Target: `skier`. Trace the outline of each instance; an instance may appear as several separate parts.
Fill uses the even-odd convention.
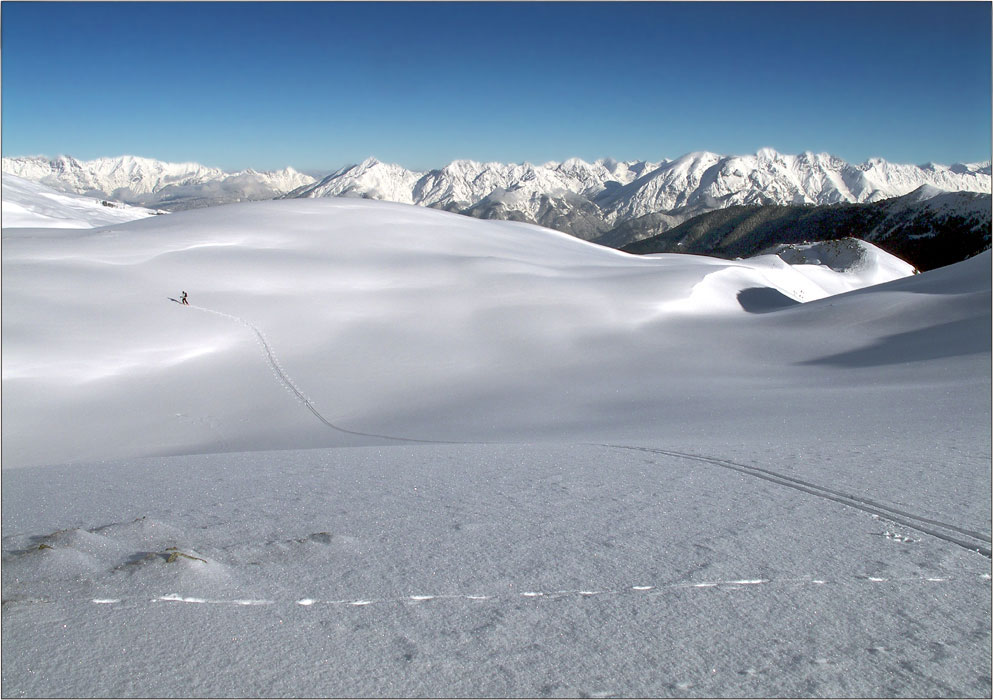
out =
[[[181,303],[185,305],[189,305],[187,299],[187,295],[186,291],[182,291],[181,298]]]

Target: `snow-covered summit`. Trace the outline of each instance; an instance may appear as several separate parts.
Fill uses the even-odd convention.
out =
[[[410,204],[414,203],[411,192],[421,173],[409,171],[399,165],[383,163],[374,157],[369,157],[360,164],[342,168],[320,182],[302,190],[296,187],[290,196],[325,197],[340,197],[354,196]]]

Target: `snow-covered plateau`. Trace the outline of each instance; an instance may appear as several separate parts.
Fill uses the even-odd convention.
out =
[[[529,224],[473,219],[427,208],[362,199],[316,198],[232,204],[85,229],[4,228],[2,242],[3,696],[576,697],[989,696],[991,691],[990,531],[991,253],[922,274],[870,244],[853,240],[785,248],[735,261],[677,254],[631,255]]]

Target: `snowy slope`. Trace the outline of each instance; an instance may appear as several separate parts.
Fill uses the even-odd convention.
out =
[[[387,424],[408,415],[433,439],[468,432],[478,439],[572,434],[571,421],[586,409],[568,403],[549,415],[544,396],[583,395],[582,385],[568,375],[587,362],[569,353],[598,337],[619,352],[636,329],[663,327],[668,319],[744,313],[738,295],[744,289],[763,288],[795,301],[817,299],[838,288],[858,286],[861,272],[824,270],[821,282],[771,255],[753,262],[670,255],[648,258],[627,255],[545,229],[506,222],[489,223],[419,208],[364,200],[322,199],[264,203],[175,214],[142,223],[40,237],[15,230],[4,231],[5,308],[4,401],[19,408],[9,416],[3,455],[10,464],[223,449],[332,445],[351,440],[314,422],[294,401],[250,400],[279,390],[257,353],[255,329],[273,340],[272,352],[294,369],[288,372],[319,397],[314,405],[331,420],[381,433]],[[40,440],[52,411],[65,413],[65,440]],[[211,407],[205,416],[187,416],[188,392]],[[167,300],[187,289],[193,304],[211,311],[183,309]],[[67,395],[40,387],[55,378],[72,389]],[[491,396],[466,414],[462,405],[476,395]],[[204,379],[217,370],[226,383],[223,392]],[[639,420],[637,412],[612,414],[611,421]],[[113,425],[124,441],[107,440],[106,425]],[[911,274],[907,265],[887,278]],[[58,343],[45,329],[57,329]],[[300,318],[315,319],[300,329]],[[133,380],[145,388],[135,394]]]
[[[882,233],[886,226],[892,227],[895,219],[901,215],[908,214],[919,217],[928,214],[939,220],[940,216],[953,217],[974,218],[985,223],[990,217],[990,200],[977,192],[949,192],[926,184],[895,200],[888,214],[889,219],[882,224],[878,233]]]
[[[139,219],[155,215],[155,211],[114,202],[59,192],[46,186],[4,173],[2,177],[2,228],[90,228]]]
[[[810,247],[738,262],[680,255],[632,256],[529,225],[477,220],[422,208],[357,199],[304,199],[215,207],[84,231],[3,231],[3,695],[10,696],[574,697],[981,696],[990,694],[990,254],[910,277],[872,247]],[[837,282],[854,287],[887,270],[896,280],[825,298]],[[168,300],[188,290],[191,308]]]

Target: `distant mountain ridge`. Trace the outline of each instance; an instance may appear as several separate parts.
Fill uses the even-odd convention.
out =
[[[290,168],[277,171],[260,172],[252,170],[229,172],[195,163],[168,163],[152,159],[129,156],[81,161],[68,156],[60,156],[52,160],[42,157],[2,158],[2,171],[68,193],[114,199],[128,204],[174,210],[197,208],[239,201],[273,199],[291,190],[315,182],[314,178]]]
[[[370,158],[360,164],[344,167],[319,180],[289,168],[271,172],[242,171],[231,173],[193,163],[176,164],[129,156],[80,161],[64,155],[52,160],[38,157],[3,158],[3,171],[68,192],[111,198],[131,204],[176,210],[237,201],[286,197],[362,197],[432,207],[483,218],[508,219],[540,224],[592,241],[623,223],[650,214],[664,214],[673,225],[706,211],[737,205],[788,204],[821,204],[873,202],[907,194],[926,184],[946,191],[991,192],[991,163],[940,165],[901,165],[874,158],[855,166],[827,154],[783,155],[772,149],[760,149],[755,155],[725,156],[707,152],[693,152],[674,160],[622,162],[606,158],[589,163],[577,158],[538,165],[457,160],[437,170],[414,171]]]
[[[171,211],[244,201],[284,198],[358,197],[430,207],[479,218],[534,223],[607,246],[638,252],[690,252],[718,256],[753,255],[769,245],[855,236],[869,241],[925,270],[967,258],[990,245],[991,163],[905,165],[874,158],[856,166],[827,154],[786,155],[763,148],[753,155],[725,156],[703,151],[687,154],[675,160],[623,162],[604,158],[590,163],[577,158],[540,165],[456,160],[437,170],[414,171],[373,158],[340,169],[319,180],[289,168],[272,172],[242,171],[231,173],[194,163],[169,163],[130,156],[83,161],[64,156],[51,160],[36,157],[3,159],[3,171],[60,191]]]
[[[598,160],[591,164],[576,158],[560,163],[510,165],[457,160],[441,169],[420,173],[370,158],[360,164],[340,169],[318,182],[290,192],[285,197],[353,196],[388,200],[455,211],[480,218],[510,219],[546,225],[588,240],[599,239],[620,224],[647,215],[664,215],[672,226],[704,212],[735,205],[863,203],[906,195],[925,184],[946,191],[991,192],[990,163],[921,166],[893,164],[877,158],[855,166],[827,154],[784,155],[764,148],[752,156],[724,156],[707,152],[690,153],[676,160],[659,162]]]

